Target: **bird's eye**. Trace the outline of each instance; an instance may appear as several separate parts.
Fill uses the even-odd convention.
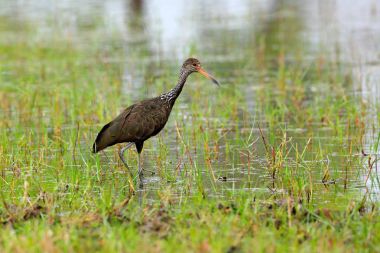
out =
[[[195,63],[193,63],[193,66],[196,67],[198,65]]]

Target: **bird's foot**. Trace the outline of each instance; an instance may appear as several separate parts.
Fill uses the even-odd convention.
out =
[[[150,176],[151,174],[152,176],[156,174],[155,171],[151,170],[149,170],[143,169],[143,170],[142,174],[144,172],[148,172]]]

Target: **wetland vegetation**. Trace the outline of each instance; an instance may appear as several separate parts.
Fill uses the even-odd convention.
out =
[[[218,7],[211,1],[196,1],[185,8],[184,1],[170,1],[164,4],[157,1],[111,1],[13,2],[0,0],[0,222],[0,252],[7,252],[261,252],[380,252],[379,181],[378,162],[380,138],[379,84],[380,6],[376,1],[367,0],[355,7],[348,7],[343,0],[329,4],[324,1],[251,1],[222,1]],[[91,146],[102,125],[112,119],[124,108],[141,99],[156,96],[170,89],[176,84],[180,63],[189,56],[198,57],[205,68],[221,82],[220,89],[195,73],[189,78],[164,130],[156,137],[145,142],[142,160],[144,168],[156,172],[148,176],[143,191],[135,188],[118,156],[121,145],[114,146],[98,156],[91,153]],[[136,151],[130,149],[126,156],[132,171],[137,172]]]

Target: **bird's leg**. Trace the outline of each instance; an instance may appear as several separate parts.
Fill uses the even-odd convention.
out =
[[[124,152],[128,149],[133,145],[133,143],[129,143],[121,149],[119,153],[120,158],[122,161],[124,165],[127,169],[131,177],[133,178],[133,175],[126,162],[124,158]]]
[[[141,165],[141,161],[140,156],[143,148],[143,144],[145,143],[142,142],[135,142],[136,149],[138,153],[138,173],[140,181],[140,188],[143,188],[143,173]]]
[[[140,158],[141,154],[142,153],[138,152],[138,172],[140,183],[140,188],[143,188],[143,171],[141,166],[141,162]]]

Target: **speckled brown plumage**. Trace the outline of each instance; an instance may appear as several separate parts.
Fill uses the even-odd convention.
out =
[[[118,143],[131,142],[135,142],[138,152],[141,152],[144,141],[157,134],[162,130],[166,123],[170,114],[171,108],[167,103],[167,102],[159,97],[141,101],[127,108],[111,122],[105,125],[99,133],[93,146],[93,152],[98,152],[108,147]]]

